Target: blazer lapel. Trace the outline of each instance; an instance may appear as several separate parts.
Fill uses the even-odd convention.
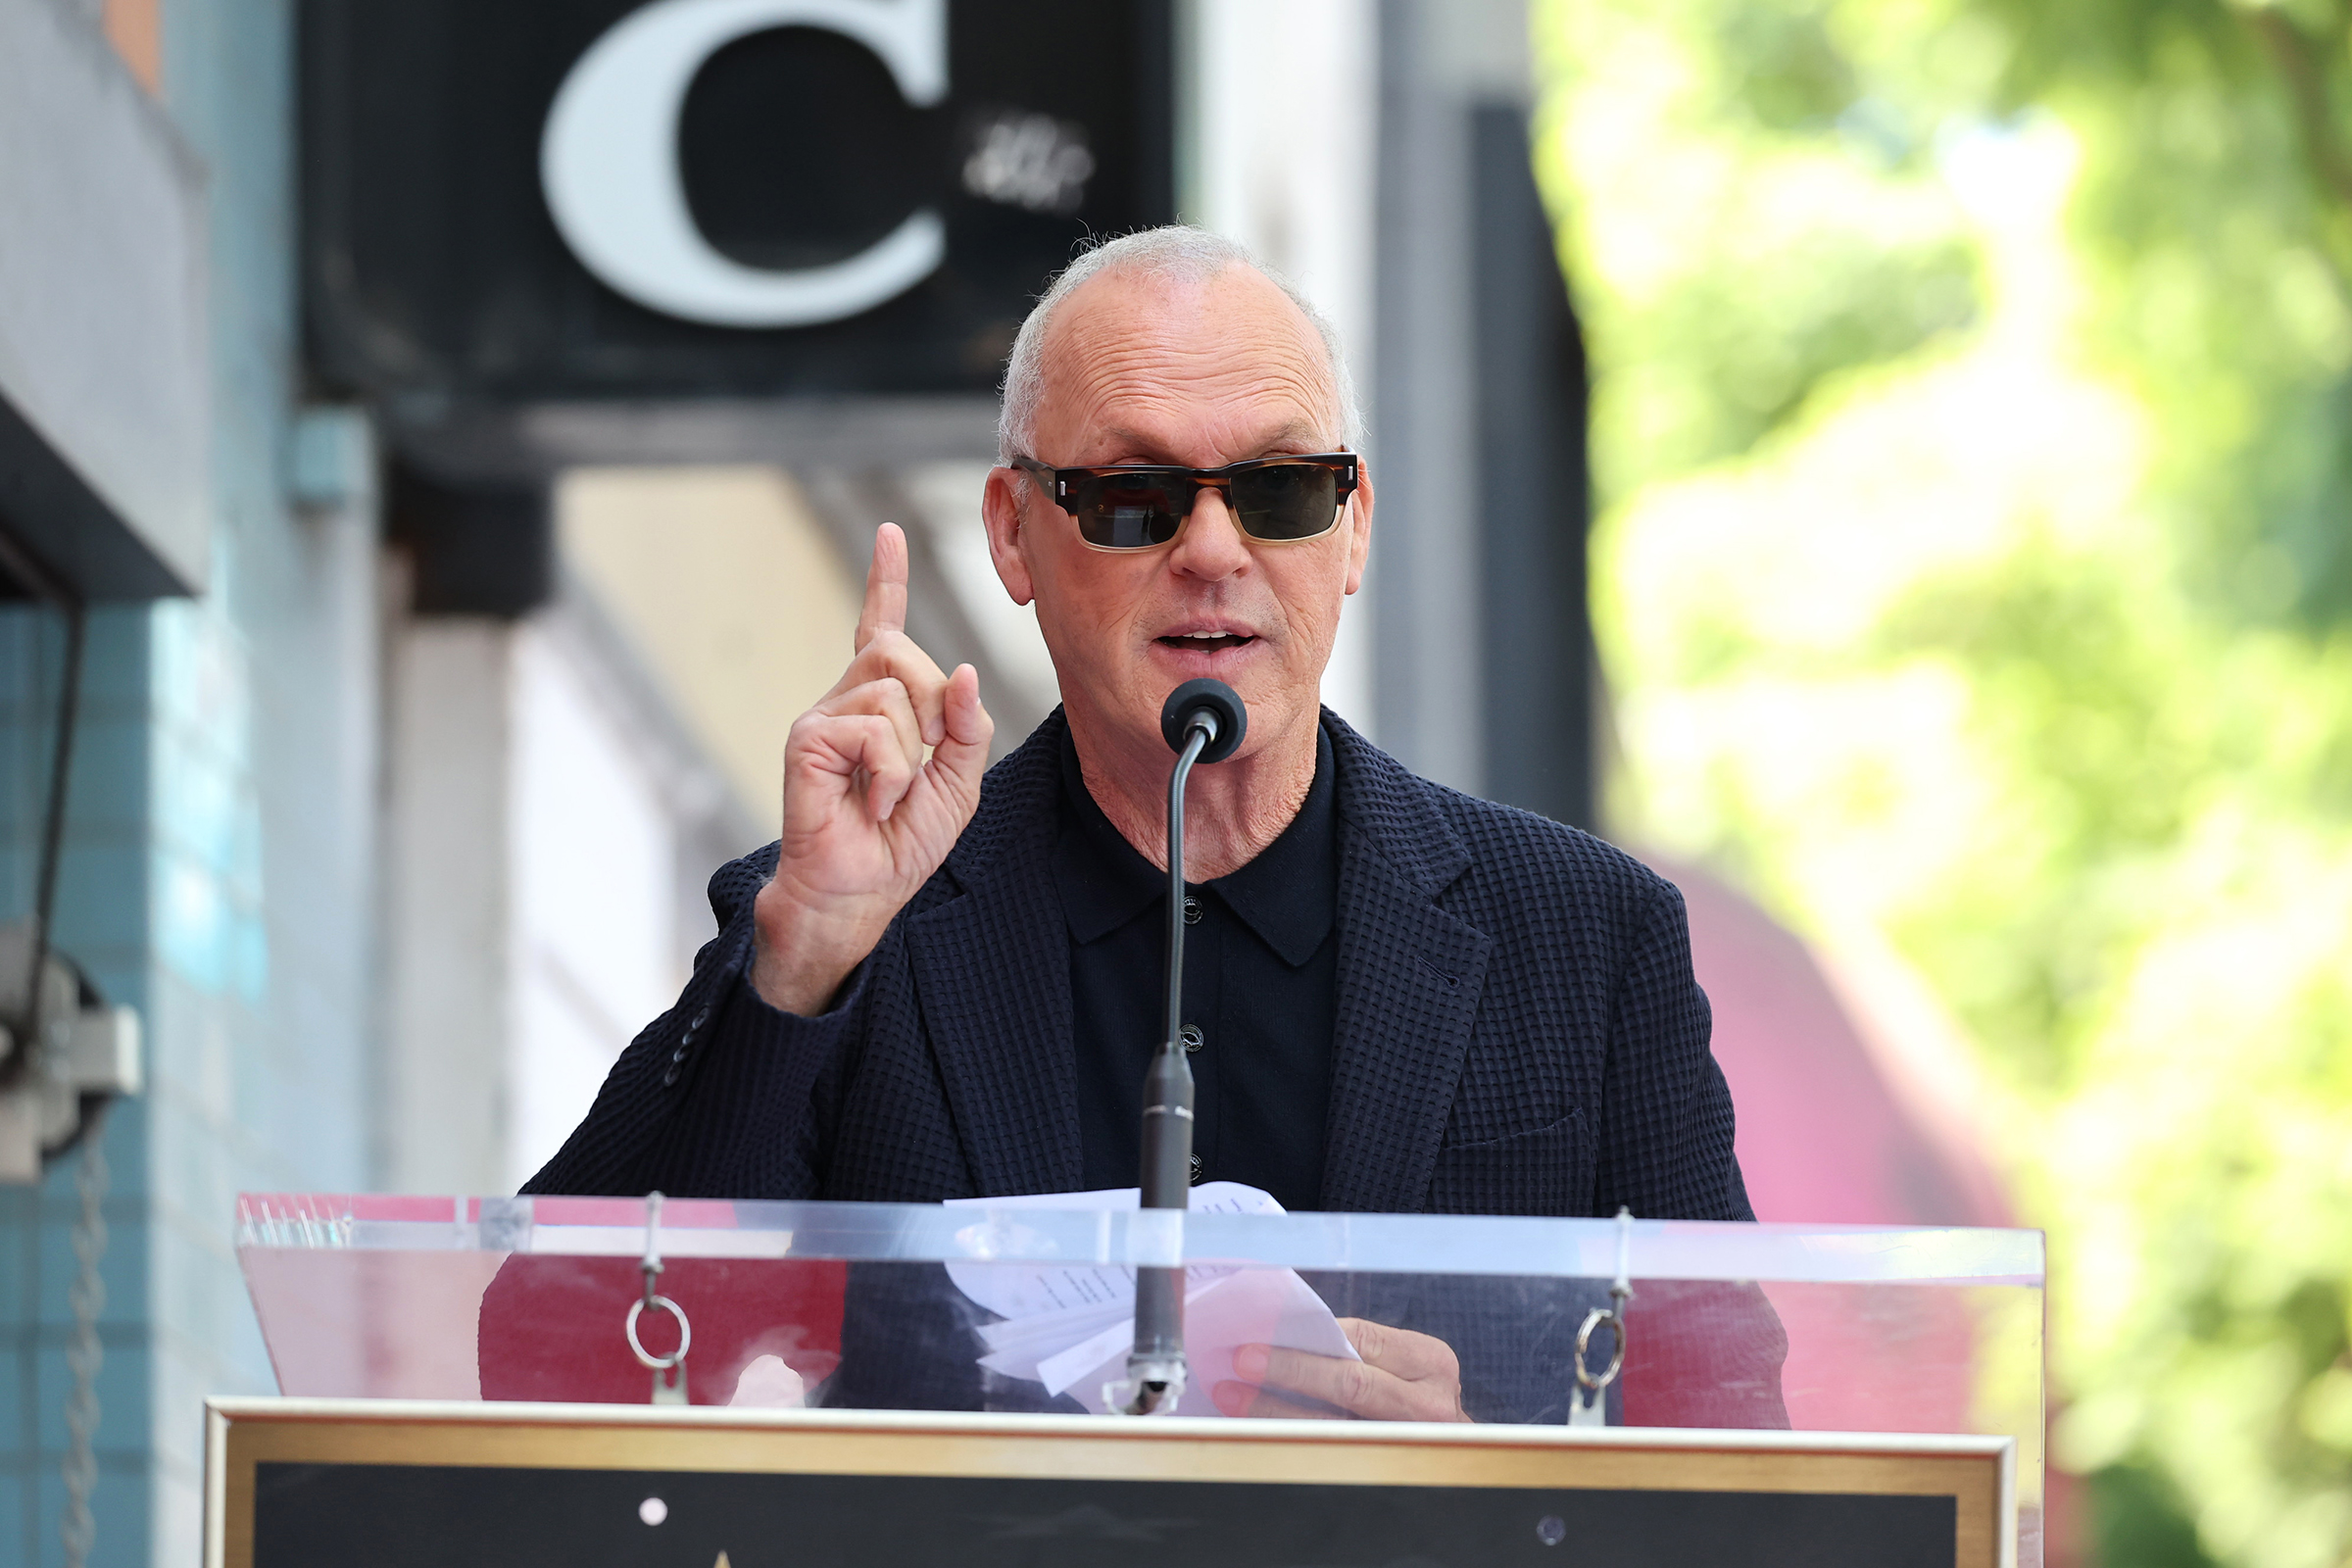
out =
[[[1426,1196],[1450,1112],[1479,1004],[1493,939],[1438,906],[1434,899],[1468,867],[1468,854],[1431,805],[1424,785],[1329,716],[1340,769],[1341,850],[1338,921],[1339,941],[1333,1079],[1322,1202],[1328,1211],[1416,1211]]]
[[[1334,1065],[1322,1204],[1330,1210],[1410,1211],[1419,1207],[1433,1175],[1479,1004],[1492,939],[1434,902],[1469,864],[1468,853],[1431,805],[1426,786],[1329,714],[1338,773],[1341,831]],[[904,922],[917,1003],[970,1170],[981,1194],[1009,1196],[1075,1189],[1082,1172],[1066,930],[1050,872],[1061,721],[1057,713],[991,775],[981,808],[947,863],[959,892]]]
[[[989,776],[981,808],[947,863],[962,891],[943,904],[907,918],[904,927],[920,1013],[978,1195],[1006,1196],[1074,1190],[1082,1173],[1066,933],[1047,855],[1055,822],[1060,719],[1057,713]]]

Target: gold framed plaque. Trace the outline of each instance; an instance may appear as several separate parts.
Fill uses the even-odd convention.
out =
[[[2014,1443],[2002,1437],[1157,1419],[551,1404],[222,1398],[208,1402],[206,1568],[306,1568],[324,1563],[442,1568],[537,1563],[743,1568],[954,1564],[956,1568],[1211,1565],[1215,1568],[1484,1568],[1497,1564],[1813,1565],[1817,1568],[2015,1568]]]

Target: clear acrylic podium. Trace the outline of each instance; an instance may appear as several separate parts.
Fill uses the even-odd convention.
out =
[[[649,1202],[614,1199],[460,1199],[251,1195],[241,1200],[236,1244],[282,1395],[301,1398],[646,1406],[666,1379],[695,1406],[960,1411],[980,1420],[1068,1419],[1102,1409],[1098,1351],[1117,1340],[1118,1290],[1135,1266],[1186,1266],[1192,1289],[1186,1335],[1199,1385],[1183,1413],[1215,1416],[1206,1386],[1230,1375],[1235,1343],[1319,1344],[1333,1313],[1437,1337],[1460,1359],[1464,1409],[1479,1422],[1563,1425],[1579,1402],[1576,1341],[1622,1272],[1628,1284],[1624,1370],[1577,1420],[1633,1431],[1786,1427],[1799,1434],[1931,1434],[2005,1438],[2014,1442],[2015,1561],[2039,1568],[2042,1489],[2043,1244],[2038,1232],[1364,1214],[1160,1214],[993,1204],[942,1206],[667,1200],[650,1241],[662,1266],[648,1292]],[[682,1376],[646,1370],[678,1350],[678,1317],[689,1327]]]

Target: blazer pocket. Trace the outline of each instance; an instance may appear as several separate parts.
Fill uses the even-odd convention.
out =
[[[1443,1146],[1437,1156],[1427,1209],[1436,1212],[1563,1216],[1586,1215],[1591,1211],[1596,1157],[1581,1107],[1544,1128],[1495,1140]]]

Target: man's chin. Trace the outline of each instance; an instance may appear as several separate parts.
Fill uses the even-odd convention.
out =
[[[1224,681],[1241,697],[1249,715],[1248,728],[1252,739],[1288,732],[1299,715],[1295,710],[1302,684],[1289,678],[1274,648],[1260,641],[1240,648],[1205,651],[1172,650],[1154,643],[1146,659],[1142,696],[1148,701],[1149,712],[1145,717],[1153,736],[1157,735],[1161,709],[1167,697],[1185,681],[1205,677]],[[1314,713],[1316,685],[1304,685],[1307,715]],[[1245,744],[1245,754],[1257,751],[1255,744]]]
[[[1067,703],[1076,717],[1082,710],[1094,712],[1122,735],[1121,745],[1138,747],[1154,756],[1166,756],[1159,725],[1162,709],[1169,695],[1188,680],[1202,677],[1220,679],[1233,687],[1248,710],[1250,741],[1245,744],[1244,754],[1256,752],[1255,739],[1287,731],[1298,715],[1293,712],[1295,684],[1284,679],[1272,650],[1259,643],[1236,650],[1172,650],[1153,643],[1146,655],[1118,671],[1098,665],[1083,697]],[[1314,687],[1308,687],[1308,706],[1312,712]]]

